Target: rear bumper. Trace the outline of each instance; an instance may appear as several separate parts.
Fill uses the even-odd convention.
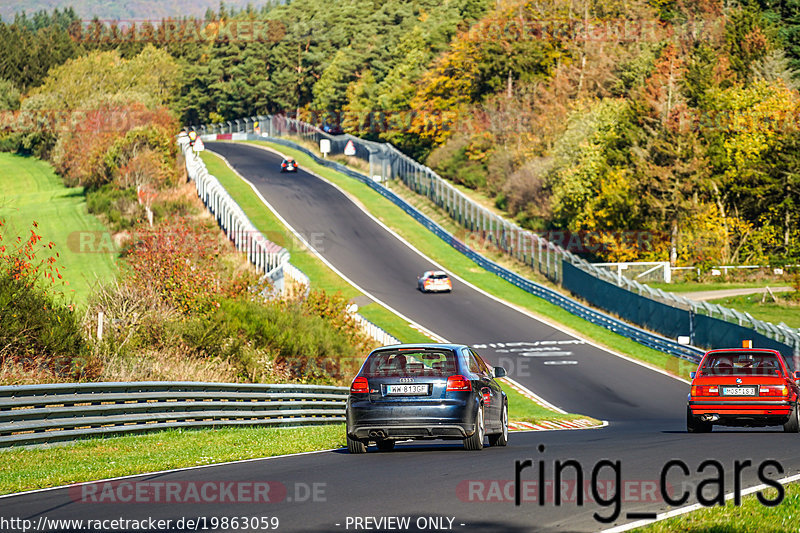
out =
[[[438,424],[436,425],[364,425],[353,428],[348,428],[348,434],[352,437],[362,440],[389,439],[462,439],[474,433],[475,429],[474,425],[454,425]]]
[[[784,401],[689,401],[689,408],[692,415],[698,417],[705,415],[716,415],[720,418],[715,423],[725,425],[751,425],[755,426],[780,425],[787,421],[793,407],[795,403]]]
[[[427,404],[414,404],[406,406],[384,405],[367,401],[351,401],[350,401],[346,412],[347,432],[353,438],[374,440],[383,438],[404,439],[463,439],[473,434],[475,430],[475,412],[477,406],[468,401],[452,400]]]

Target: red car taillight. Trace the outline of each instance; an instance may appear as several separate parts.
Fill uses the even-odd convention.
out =
[[[699,386],[691,386],[691,396],[700,396],[719,395],[719,387],[716,385],[708,386]]]
[[[472,391],[472,386],[471,381],[461,375],[453,375],[448,378],[447,382],[446,391]]]
[[[369,393],[369,387],[367,378],[363,377],[356,377],[352,383],[350,389],[350,393]]]
[[[787,396],[789,391],[787,385],[763,385],[759,387],[759,396]]]

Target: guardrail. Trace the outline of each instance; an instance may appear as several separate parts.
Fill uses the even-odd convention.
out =
[[[216,178],[208,172],[202,161],[192,149],[188,137],[179,137],[178,141],[183,152],[189,178],[194,181],[198,195],[216,219],[219,225],[240,252],[246,253],[250,262],[280,288],[282,288],[282,268],[289,260],[289,252],[268,240],[252,223],[240,207]]]
[[[419,211],[393,192],[374,180],[337,162],[321,158],[306,148],[286,139],[257,136],[251,138],[266,140],[302,151],[321,164],[335,169],[366,184],[397,205],[438,237],[482,267],[526,291],[557,305],[578,316],[645,345],[666,353],[697,363],[704,352],[696,348],[679,344],[675,341],[626,323],[604,313],[588,307],[549,288],[531,281],[495,263],[472,250],[435,222]],[[205,139],[214,140],[215,136],[206,134]],[[556,259],[554,254],[551,259],[555,263]],[[241,136],[241,141],[249,137]]]
[[[348,389],[344,387],[305,385],[243,384],[185,382],[113,382],[4,386],[0,387],[0,447],[72,440],[99,435],[136,433],[173,428],[209,428],[227,426],[266,426],[285,427],[343,423]]]
[[[282,135],[296,135],[306,140],[317,143],[324,138],[330,140],[333,153],[341,153],[348,142],[352,142],[355,149],[355,156],[370,162],[370,178],[377,174],[381,180],[399,176],[412,190],[427,197],[446,210],[455,221],[472,231],[480,231],[503,252],[525,262],[553,281],[560,283],[561,278],[560,263],[565,260],[598,278],[615,284],[640,295],[660,302],[747,327],[793,348],[795,356],[800,356],[800,331],[783,323],[777,325],[756,319],[749,314],[715,304],[691,300],[675,294],[652,288],[635,280],[622,279],[605,269],[597,267],[563,248],[530,231],[525,230],[474,202],[428,167],[419,163],[402,153],[389,143],[379,143],[365,140],[349,135],[333,136],[309,124],[283,116],[259,115],[219,124],[195,127],[196,131],[206,134],[222,134],[235,139],[239,134],[256,133],[261,136],[278,137]]]

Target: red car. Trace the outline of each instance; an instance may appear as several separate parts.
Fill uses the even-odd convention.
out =
[[[691,433],[710,432],[715,425],[760,427],[774,425],[783,425],[784,431],[795,433],[800,432],[800,422],[797,403],[800,390],[797,382],[800,378],[800,372],[791,373],[782,355],[777,351],[765,349],[739,348],[708,351],[696,371],[691,373],[692,381],[687,410],[687,430]]]
[[[281,172],[297,172],[298,168],[297,162],[292,158],[287,158],[282,160],[281,167]]]

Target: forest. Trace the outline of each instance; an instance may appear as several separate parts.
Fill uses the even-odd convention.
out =
[[[597,260],[670,260],[674,265],[707,267],[720,264],[795,265],[800,259],[800,180],[799,137],[800,2],[691,0],[569,0],[333,1],[297,0],[236,9],[222,4],[201,20],[161,19],[134,25],[80,20],[73,9],[39,13],[0,24],[0,102],[8,122],[18,121],[24,113],[62,107],[84,91],[80,71],[63,70],[57,99],[46,103],[41,96],[49,71],[82,57],[120,62],[161,50],[171,59],[153,64],[162,70],[158,97],[182,124],[212,123],[256,114],[285,113],[321,124],[330,122],[355,135],[390,142],[454,182],[488,197],[495,206],[530,230],[592,231],[606,239]],[[3,149],[43,153],[57,149],[47,132],[24,130],[7,122],[0,144]],[[627,231],[652,234],[645,247],[618,238]],[[106,103],[92,101],[75,104],[90,109]]]

